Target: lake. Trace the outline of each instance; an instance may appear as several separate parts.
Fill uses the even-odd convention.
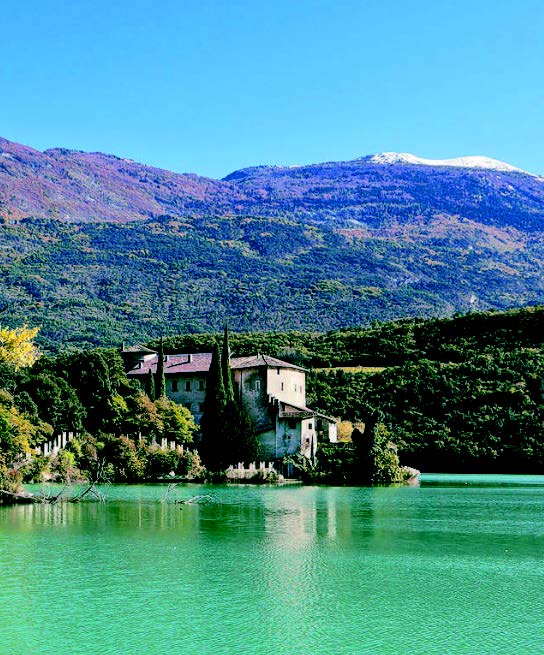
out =
[[[159,654],[231,655],[240,654],[318,655],[457,654],[469,655],[506,653],[541,655],[544,651],[544,476],[425,475],[420,487],[380,488],[212,486],[180,485],[165,503],[165,485],[111,486],[105,490],[108,502],[0,507],[0,655]],[[181,505],[172,501],[210,493],[213,503]]]

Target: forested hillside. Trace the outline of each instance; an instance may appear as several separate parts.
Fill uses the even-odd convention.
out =
[[[446,315],[472,308],[509,307],[514,303],[544,302],[544,280],[541,274],[541,243],[510,229],[508,233],[450,221],[448,228],[438,224],[417,235],[408,227],[402,237],[370,231],[355,238],[329,226],[309,226],[292,220],[248,218],[182,220],[166,218],[128,224],[68,224],[56,221],[30,219],[2,227],[0,258],[0,319],[6,324],[40,326],[39,345],[51,352],[78,346],[107,346],[164,335],[220,330],[227,317],[236,331],[315,329],[320,331],[366,325],[373,321],[412,316]]]
[[[474,313],[452,319],[405,320],[376,325],[366,330],[344,330],[327,333],[247,334],[233,334],[231,340],[233,351],[240,355],[260,350],[312,368],[308,377],[308,405],[354,424],[378,415],[388,430],[388,438],[396,444],[402,463],[427,471],[461,471],[544,472],[544,307],[501,313]],[[191,335],[167,340],[166,345],[172,351],[208,350],[212,341],[211,335]]]
[[[395,443],[402,463],[424,471],[461,471],[544,472],[544,307],[501,313],[475,313],[451,319],[413,319],[374,325],[367,329],[352,329],[321,333],[300,332],[231,334],[231,352],[240,355],[261,351],[307,366],[307,405],[359,427],[361,423],[374,425],[383,444]],[[164,398],[148,397],[128,382],[118,351],[101,348],[41,358],[29,368],[37,352],[20,348],[33,335],[32,331],[3,331],[0,355],[0,482],[9,482],[6,464],[9,458],[47,441],[63,430],[74,430],[91,435],[75,442],[67,458],[54,460],[54,473],[61,476],[71,469],[91,470],[105,456],[116,480],[136,480],[172,470],[187,472],[189,466],[201,471],[199,461],[186,455],[174,462],[155,447],[137,447],[137,434],[145,435],[149,441],[171,438],[190,443],[196,429],[188,410]],[[165,352],[209,351],[220,334],[192,334],[165,339]],[[319,453],[333,474],[331,481],[345,482],[346,462],[354,453],[343,444],[323,450]],[[25,474],[31,480],[38,472],[30,464]],[[51,463],[40,457],[35,466]],[[8,357],[11,351],[19,356],[13,360]]]

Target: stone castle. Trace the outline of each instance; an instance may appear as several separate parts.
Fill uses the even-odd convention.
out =
[[[266,355],[257,354],[251,356],[231,358],[230,362],[236,392],[240,394],[252,419],[260,441],[262,458],[277,460],[286,455],[299,453],[308,458],[314,458],[318,441],[337,442],[336,420],[306,407],[306,369]],[[190,353],[186,354],[169,354],[164,356],[164,366],[167,396],[174,401],[187,407],[199,423],[201,418],[206,389],[206,382],[212,358],[212,353]],[[156,374],[158,353],[141,346],[122,348],[122,354],[128,378],[138,381],[144,390],[150,373]]]

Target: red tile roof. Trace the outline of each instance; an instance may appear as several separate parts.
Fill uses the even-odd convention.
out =
[[[312,416],[317,416],[326,420],[332,423],[337,423],[336,419],[325,415],[309,408],[302,406],[296,406],[279,400],[279,418],[290,418],[301,419],[308,418]]]
[[[231,368],[236,369],[252,368],[264,366],[274,368],[287,368],[305,371],[305,369],[301,367],[267,355],[258,354],[245,357],[235,357],[231,359]]]
[[[208,373],[211,363],[212,353],[194,353],[190,354],[174,354],[166,356],[165,365],[165,375],[181,374],[186,373]],[[245,357],[235,357],[231,358],[231,369],[235,370],[260,367],[285,368],[301,370],[306,370],[300,367],[266,355],[259,354]],[[157,363],[157,356],[156,356],[145,361],[139,362],[132,368],[128,371],[127,375],[144,375],[148,374],[150,370],[155,374]]]

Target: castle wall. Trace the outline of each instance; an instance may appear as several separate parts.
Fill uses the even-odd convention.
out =
[[[270,460],[274,460],[277,458],[276,449],[276,429],[270,429],[266,431],[259,434],[259,438],[260,450],[259,455],[260,459]]]
[[[240,369],[234,371],[234,379],[237,393],[242,395],[245,406],[253,421],[257,432],[261,432],[274,428],[274,424],[269,401],[267,388],[266,367],[256,367]]]
[[[189,409],[198,423],[200,422],[205,396],[206,378],[206,374],[186,374],[184,375],[170,375],[166,376],[166,391],[167,397]]]
[[[286,368],[274,367],[266,369],[267,383],[268,393],[281,400],[290,404],[300,407],[305,406],[306,402],[305,380],[306,376],[305,371],[296,369]]]

